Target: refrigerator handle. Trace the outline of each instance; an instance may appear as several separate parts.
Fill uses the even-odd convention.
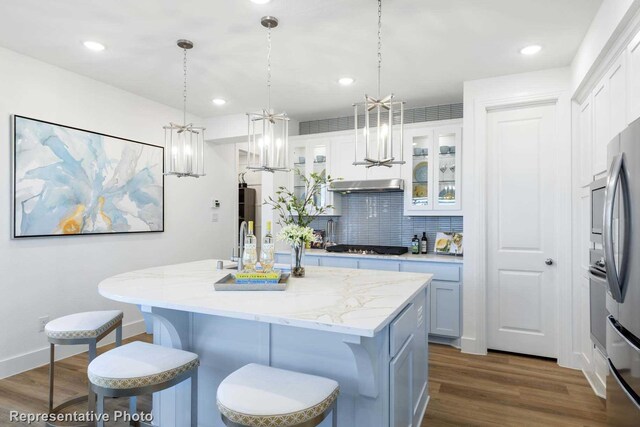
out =
[[[616,266],[614,251],[614,234],[613,225],[615,205],[615,199],[618,183],[621,183],[622,195],[622,205],[624,208],[624,218],[626,221],[630,220],[629,212],[628,193],[628,185],[626,173],[624,152],[614,157],[609,172],[605,189],[605,199],[603,227],[603,239],[605,260],[607,275],[607,280],[610,291],[615,301],[622,303],[624,296],[623,289],[628,261],[629,237],[628,229],[622,233],[622,248],[619,272]]]

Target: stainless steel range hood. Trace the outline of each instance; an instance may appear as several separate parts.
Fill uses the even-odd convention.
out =
[[[396,179],[371,180],[349,181],[336,181],[332,182],[328,190],[330,191],[342,193],[362,193],[385,192],[400,192],[404,191],[404,180],[395,178]]]

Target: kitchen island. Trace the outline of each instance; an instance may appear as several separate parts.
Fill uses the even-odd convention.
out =
[[[143,313],[153,318],[154,343],[193,351],[201,357],[198,386],[199,426],[223,426],[215,402],[216,388],[225,376],[246,364],[253,362],[328,377],[339,382],[338,418],[340,426],[374,427],[379,426],[419,425],[428,402],[427,365],[428,297],[429,274],[376,271],[335,268],[307,267],[306,278],[289,280],[287,290],[280,292],[222,292],[214,290],[213,283],[233,271],[226,269],[216,271],[216,259],[151,268],[114,276],[99,283],[99,293],[107,298],[140,306]],[[155,394],[153,399],[154,423],[166,427],[188,425],[189,387],[189,383]],[[331,425],[326,419],[322,426]]]

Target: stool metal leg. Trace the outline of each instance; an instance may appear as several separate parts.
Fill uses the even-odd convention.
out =
[[[338,404],[337,397],[332,410],[332,427],[337,427],[338,423],[337,416]]]
[[[137,397],[132,395],[129,399],[129,413],[132,419],[137,412]],[[130,425],[132,426],[136,426],[139,424],[136,422],[131,420]]]
[[[116,346],[118,347],[122,345],[122,325],[121,325],[117,327],[116,332]]]
[[[50,346],[50,353],[49,376],[49,413],[53,412],[53,400],[54,380],[54,376],[55,354],[55,344],[51,343]]]
[[[97,405],[96,416],[98,417],[97,422],[97,427],[104,427],[104,417],[103,419],[104,411],[104,395],[98,393],[97,398]]]
[[[198,391],[198,372],[197,367],[193,371],[191,378],[191,427],[198,427]]]

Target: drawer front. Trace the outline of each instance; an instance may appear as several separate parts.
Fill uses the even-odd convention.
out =
[[[373,259],[369,260],[365,259],[358,259],[358,268],[361,269],[379,270],[390,271],[400,271],[400,262],[396,261],[392,261]]]
[[[358,268],[358,263],[356,258],[347,258],[325,256],[323,257],[319,257],[319,264],[313,264],[318,265],[324,267],[351,268],[356,269]]]
[[[406,341],[412,334],[416,328],[417,318],[415,304],[411,303],[391,322],[390,329],[390,356],[393,357],[398,353]]]
[[[461,282],[461,266],[457,264],[442,264],[427,262],[414,262],[403,262],[401,265],[401,271],[404,272],[427,273],[434,275],[433,280],[457,282]]]

